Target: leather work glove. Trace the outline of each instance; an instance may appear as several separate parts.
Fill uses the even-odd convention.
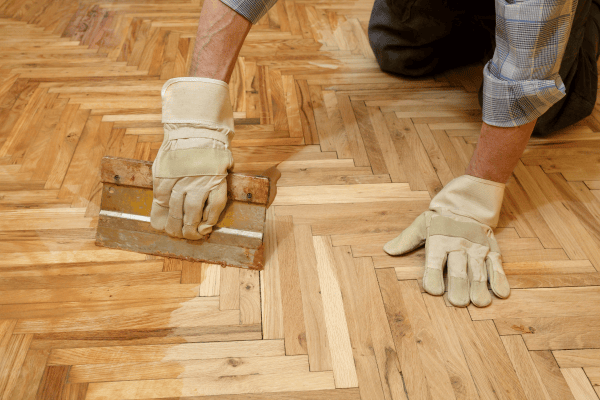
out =
[[[425,268],[423,278],[423,289],[433,295],[443,295],[444,289],[443,269],[448,264],[448,301],[455,306],[463,307],[468,305],[470,301],[479,308],[489,305],[492,300],[487,283],[488,279],[495,295],[500,298],[507,298],[510,293],[510,288],[502,266],[500,250],[491,230],[497,225],[505,184],[498,183],[467,175],[463,175],[449,182],[432,200],[428,211],[423,213],[406,229],[397,237],[384,245],[384,251],[391,255],[400,255],[411,251],[425,244]]]
[[[153,181],[153,200],[151,212],[151,226],[158,230],[163,230],[172,236],[189,239],[200,239],[211,232],[227,202],[227,170],[233,166],[232,154],[228,148],[233,134],[233,114],[229,96],[228,84],[222,81],[205,78],[184,77],[167,80],[162,89],[162,121],[164,125],[164,139],[152,167]]]

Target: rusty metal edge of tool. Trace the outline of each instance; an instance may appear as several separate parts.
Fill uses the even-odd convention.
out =
[[[237,252],[240,257],[246,258],[248,262],[240,260],[236,262],[226,262],[198,257],[184,256],[180,254],[160,251],[161,250],[143,251],[140,247],[132,248],[127,248],[127,242],[119,241],[122,246],[115,246],[109,241],[104,241],[111,235],[118,235],[121,229],[104,226],[99,226],[96,238],[96,245],[104,247],[127,251],[131,251],[139,253],[196,262],[204,262],[219,265],[223,267],[231,266],[232,267],[243,268],[260,271],[264,269],[264,243],[255,249],[242,248],[238,246],[217,245],[204,242],[201,246],[218,247],[229,247],[232,251]],[[171,237],[167,235],[161,235],[157,233],[163,240],[172,241],[179,241],[184,247],[187,241],[183,239]],[[150,233],[130,231],[126,230],[125,234],[134,236],[145,235],[153,235]]]

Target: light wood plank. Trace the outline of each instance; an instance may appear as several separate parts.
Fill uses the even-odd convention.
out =
[[[401,281],[397,283],[399,291],[403,297],[406,311],[406,316],[411,322],[418,351],[428,383],[430,393],[433,398],[445,398],[449,399],[456,398],[442,354],[443,349],[434,334],[434,327],[428,313],[418,285],[416,281]]]
[[[307,349],[311,371],[317,371],[332,370],[330,350],[325,319],[324,309],[318,272],[315,251],[310,226],[294,224],[293,228],[296,250],[298,270],[302,295],[302,300],[306,332]]]
[[[49,354],[49,350],[36,350],[30,348],[27,353],[15,384],[13,386],[12,391],[6,391],[6,396],[4,398],[11,399],[34,400],[43,375],[47,359]]]
[[[239,291],[240,290],[239,298],[240,300],[240,324],[255,324],[261,322],[260,296],[259,271],[244,269],[240,271]]]
[[[376,184],[348,185],[334,185],[291,187],[280,188],[273,204],[274,206],[307,204],[356,203],[363,203],[391,201],[401,198],[416,200],[430,200],[429,193],[422,191],[411,191],[408,185],[404,183],[390,183],[388,184]]]
[[[308,371],[308,361],[306,356],[272,356],[270,357],[254,357],[193,360],[168,361],[140,363],[122,363],[75,365],[71,367],[69,375],[69,382],[74,383],[167,379],[180,379],[200,377],[212,377],[252,375],[264,375],[277,374],[282,372],[303,374]]]
[[[37,289],[9,290],[0,292],[0,303],[5,304],[31,304],[65,302],[87,302],[108,300],[149,299],[192,298],[199,295],[199,284],[183,284],[177,285],[159,284],[157,285],[140,285],[133,288],[126,286],[97,286],[88,288],[82,287],[76,287],[64,289]]]
[[[562,368],[561,371],[571,390],[573,395],[576,400],[594,400],[598,399],[598,397],[584,372],[582,368]]]
[[[265,224],[265,267],[260,273],[261,305],[263,332],[264,339],[284,339],[284,334],[283,313],[282,308],[279,260],[277,249],[277,244],[275,220],[274,207],[267,209]]]
[[[336,273],[335,259],[332,250],[330,239],[326,237],[314,236],[313,240],[317,264],[317,268],[323,301],[323,306],[329,344],[331,352],[331,359],[336,387],[341,388],[357,387],[358,383],[354,361],[352,355],[352,348],[348,331],[341,291]]]
[[[530,351],[529,353],[533,361],[536,366],[541,379],[543,383],[546,387],[551,399],[556,400],[562,399],[567,400],[574,400],[572,393],[553,356],[551,351]]]
[[[279,392],[301,390],[308,388],[315,390],[334,389],[333,376],[331,372],[306,372],[308,373],[285,374],[285,373],[266,375],[245,375],[228,378],[225,386],[222,377],[214,377],[133,381],[119,382],[93,383],[89,385],[86,397],[87,400],[114,399],[134,399],[199,396],[223,394],[235,394],[260,391],[265,392]]]
[[[579,317],[588,316],[592,317],[600,315],[600,287],[591,286],[590,287],[525,289],[512,290],[510,298],[500,301],[494,301],[488,308],[478,308],[470,306],[469,311],[473,320],[488,319],[513,318],[544,317]]]
[[[232,267],[226,267],[221,269],[220,274],[220,285],[219,290],[220,310],[232,310],[239,309],[240,305],[239,275],[240,269]]]
[[[527,399],[551,399],[548,390],[543,384],[540,376],[530,356],[527,348],[522,338],[516,334],[512,336],[505,336],[501,337],[502,341],[518,377]]]
[[[441,350],[441,355],[448,373],[456,399],[478,399],[479,397],[476,387],[470,372],[459,339],[461,333],[460,329],[456,329],[452,322],[448,307],[445,304],[443,299],[439,297],[424,295],[423,300],[427,307],[427,311],[431,319],[433,329],[432,330]]]
[[[302,298],[296,252],[296,247],[293,229],[293,218],[290,216],[278,216],[276,220],[277,241],[280,271],[281,298],[283,315],[284,334],[286,346],[286,354],[290,355],[307,354],[306,333],[306,329],[302,305]]]
[[[130,346],[95,347],[91,348],[56,349],[51,352],[48,361],[48,365],[72,365],[116,363],[155,362],[216,359],[230,357],[261,357],[284,356],[283,340],[260,340],[252,341],[178,344],[174,345]]]
[[[369,308],[368,301],[364,296],[364,292],[358,280],[357,270],[349,246],[333,247],[333,253],[335,260],[336,273],[342,296],[349,334],[353,347],[353,355],[358,380],[358,384],[362,397],[374,399],[384,399],[383,387],[378,373],[373,341],[370,334],[368,314]]]
[[[220,395],[211,396],[187,397],[186,400],[277,400],[281,399],[292,400],[360,400],[360,395],[357,388],[349,389],[312,390],[307,391],[260,393],[252,393]],[[164,399],[167,400],[179,400],[179,397]]]
[[[424,367],[420,359],[412,325],[410,320],[407,315],[406,308],[403,297],[399,293],[398,283],[396,279],[394,270],[388,269],[377,270],[377,276],[389,324],[402,371],[408,399],[432,399],[428,382]]]
[[[219,296],[220,284],[220,275],[222,268],[220,265],[203,263],[202,268],[203,280],[200,285],[199,294],[201,296]]]
[[[189,327],[203,325],[207,326],[232,325],[239,323],[239,310],[228,310],[222,311],[218,310],[218,298],[198,298],[181,301],[167,302],[160,305],[130,308],[126,310],[111,310],[72,316],[67,315],[46,319],[36,319],[20,320],[15,329],[15,333],[34,333],[101,330],[120,330],[154,328]]]
[[[564,350],[554,351],[553,353],[560,368],[598,367],[600,367],[600,349],[584,349],[580,350]]]
[[[357,270],[358,280],[365,287],[364,294],[366,301],[366,306],[365,317],[368,319],[367,324],[370,328],[371,339],[385,398],[389,400],[393,399],[406,400],[406,392],[399,361],[391,331],[387,321],[386,313],[373,264],[371,258],[356,258],[354,261]]]
[[[0,394],[2,394],[2,398],[9,399],[9,394],[13,392],[17,383],[19,375],[27,354],[31,342],[34,336],[30,334],[24,335],[12,335],[10,338],[2,355],[2,361],[0,365]]]
[[[529,350],[552,350],[575,349],[600,348],[600,336],[596,334],[600,329],[600,318],[580,317],[559,317],[557,318],[549,317],[547,318],[501,319],[495,319],[494,321],[500,335],[522,335]]]
[[[460,330],[459,339],[480,397],[485,399],[489,398],[510,399],[517,398],[521,399],[527,398],[497,332],[491,321],[480,321],[472,322],[467,310],[462,308],[452,308],[449,312],[455,328]]]

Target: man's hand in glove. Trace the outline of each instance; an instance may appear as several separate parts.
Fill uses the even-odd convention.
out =
[[[162,121],[164,125],[164,139],[152,168],[154,197],[151,213],[151,224],[153,228],[166,231],[169,235],[189,239],[199,239],[211,232],[227,202],[227,170],[233,166],[233,159],[228,146],[233,135],[233,116],[228,87],[225,82],[212,79],[187,77],[171,79],[164,84],[162,91]]]
[[[444,289],[443,269],[448,265],[448,299],[451,304],[461,307],[467,306],[470,302],[479,307],[488,306],[492,300],[487,284],[488,279],[492,290],[497,297],[506,298],[510,293],[510,288],[502,267],[500,251],[491,229],[497,225],[505,185],[467,175],[463,175],[453,180],[431,201],[429,210],[420,215],[414,222],[397,237],[384,246],[384,251],[391,255],[400,255],[411,251],[425,244],[425,267],[423,279],[423,289],[433,295],[443,295]]]

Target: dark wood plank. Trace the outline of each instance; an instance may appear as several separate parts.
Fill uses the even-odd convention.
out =
[[[62,396],[68,375],[69,371],[71,367],[66,365],[62,365],[60,366],[47,366],[45,370],[37,393],[36,400],[62,400]]]

